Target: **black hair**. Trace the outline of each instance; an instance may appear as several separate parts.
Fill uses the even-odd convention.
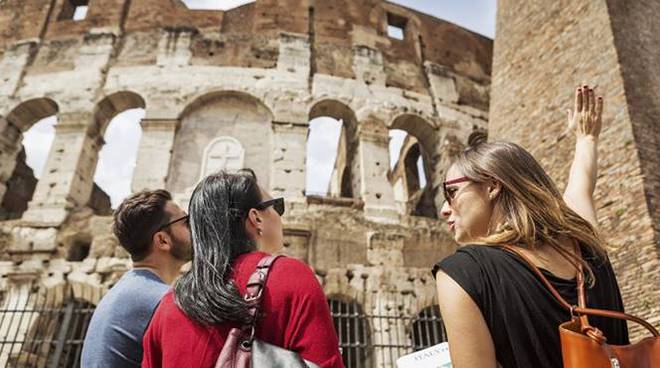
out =
[[[254,172],[248,168],[235,173],[219,172],[206,177],[197,185],[190,200],[189,211],[193,253],[192,267],[177,281],[174,287],[175,302],[186,314],[189,318],[206,325],[227,322],[248,323],[252,318],[248,310],[248,305],[240,294],[231,277],[232,262],[238,255],[256,250],[256,246],[245,231],[245,220],[249,211],[261,202],[262,196]]]

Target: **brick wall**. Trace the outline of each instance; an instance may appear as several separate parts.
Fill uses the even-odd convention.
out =
[[[497,32],[494,50],[489,129],[489,138],[515,141],[530,150],[562,188],[566,183],[575,140],[569,139],[556,143],[556,136],[565,128],[565,110],[571,107],[574,88],[583,82],[598,86],[597,91],[605,97],[604,126],[600,141],[599,179],[595,195],[600,227],[612,248],[610,254],[619,282],[627,311],[649,319],[656,326],[660,325],[660,293],[656,286],[660,284],[657,199],[660,180],[659,167],[659,128],[652,118],[658,116],[660,78],[651,72],[651,65],[657,66],[660,58],[658,44],[660,22],[646,16],[660,10],[660,4],[619,0],[603,1],[582,0],[576,1],[526,1],[524,6],[513,0],[499,0]],[[639,337],[641,330],[635,326],[631,334]]]

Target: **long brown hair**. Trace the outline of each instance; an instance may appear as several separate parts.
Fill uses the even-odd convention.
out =
[[[540,246],[550,246],[575,266],[581,264],[588,273],[591,284],[595,280],[591,267],[579,256],[565,249],[561,244],[562,237],[572,239],[586,247],[594,255],[602,259],[606,258],[605,243],[590,223],[567,206],[553,181],[529,152],[514,143],[504,142],[482,142],[470,147],[458,154],[454,163],[464,176],[475,182],[498,181],[502,188],[496,199],[495,209],[502,213],[503,221],[498,224],[491,224],[488,234],[478,241],[486,245],[502,245],[511,244],[536,250]]]

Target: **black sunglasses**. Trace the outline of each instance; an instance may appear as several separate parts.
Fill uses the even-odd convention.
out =
[[[273,206],[273,208],[281,217],[284,213],[285,211],[285,206],[284,199],[282,198],[277,198],[269,200],[260,203],[253,207],[258,210],[263,210],[269,207],[269,206]]]
[[[185,216],[178,218],[169,222],[158,227],[154,233],[161,231],[170,226],[178,222],[183,221],[187,221],[189,217],[189,215],[185,215]]]

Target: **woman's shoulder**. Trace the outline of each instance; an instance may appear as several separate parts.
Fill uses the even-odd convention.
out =
[[[459,247],[455,253],[437,262],[433,268],[433,276],[440,270],[462,270],[463,273],[472,273],[481,271],[506,261],[510,259],[506,251],[496,247],[485,245],[472,244]]]

